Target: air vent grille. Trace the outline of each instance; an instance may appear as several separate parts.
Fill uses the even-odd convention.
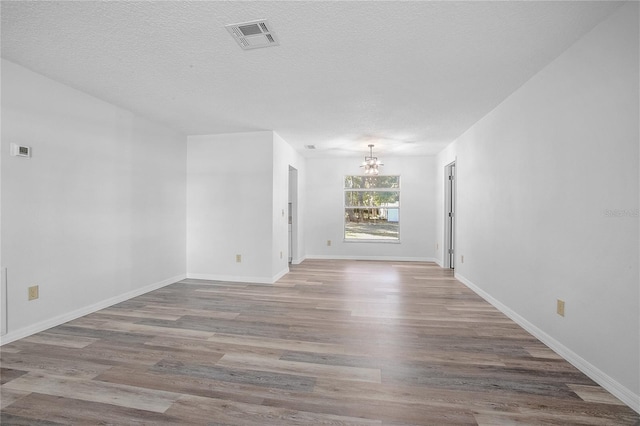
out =
[[[253,24],[249,25],[245,25],[239,26],[239,29],[244,36],[250,36],[260,34],[263,32],[260,26],[256,24]]]
[[[231,29],[232,33],[234,36],[240,38],[244,36],[238,27],[234,27],[232,28]]]
[[[241,47],[246,50],[279,45],[279,42],[271,27],[265,19],[253,21],[227,25],[225,27]]]

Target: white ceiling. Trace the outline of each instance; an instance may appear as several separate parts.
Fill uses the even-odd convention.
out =
[[[266,130],[273,130],[307,156],[367,154],[367,143],[375,143],[378,155],[430,155],[450,143],[621,4],[616,2],[509,1],[465,2],[436,1],[408,2],[391,1],[345,2],[338,1],[288,2],[193,2],[1,1],[2,57],[63,83],[157,121],[163,122],[187,135]],[[227,32],[224,25],[266,18],[279,38],[280,46],[243,51]],[[304,145],[316,145],[317,151],[304,151]]]

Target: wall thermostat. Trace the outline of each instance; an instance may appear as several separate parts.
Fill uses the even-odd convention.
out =
[[[11,155],[14,156],[23,157],[27,157],[27,158],[31,157],[31,147],[22,145],[18,145],[13,143],[12,142],[10,146],[11,150]]]

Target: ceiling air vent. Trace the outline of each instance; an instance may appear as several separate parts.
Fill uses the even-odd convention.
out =
[[[278,39],[273,32],[267,20],[262,19],[248,22],[226,25],[225,27],[241,47],[241,48],[245,50],[279,45]]]
[[[310,150],[315,150],[316,148],[316,146],[314,145],[304,145],[305,149]]]

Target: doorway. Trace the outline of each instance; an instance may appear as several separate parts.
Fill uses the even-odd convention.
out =
[[[456,213],[455,215],[456,205],[456,174],[455,161],[445,166],[445,209],[444,250],[443,259],[445,268],[455,269],[455,236],[456,228],[455,223]]]
[[[298,170],[289,165],[288,212],[288,263],[292,264],[294,260],[298,258],[296,255],[297,249],[297,227],[298,217],[297,213],[298,207]]]

